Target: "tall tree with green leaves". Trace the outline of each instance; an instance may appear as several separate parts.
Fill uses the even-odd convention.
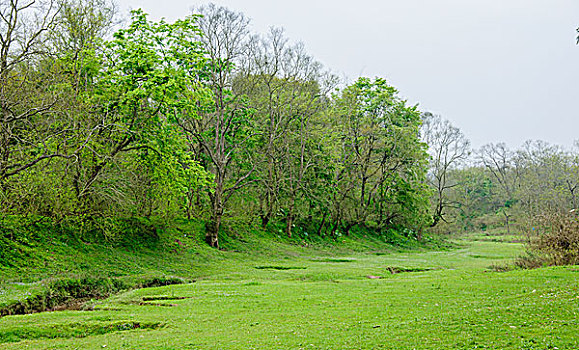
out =
[[[347,233],[352,226],[359,224],[381,227],[407,226],[419,231],[430,219],[427,211],[429,191],[426,184],[427,156],[425,145],[420,141],[420,113],[416,107],[406,106],[406,102],[398,97],[396,89],[387,84],[386,80],[379,78],[373,79],[361,78],[343,90],[336,98],[334,126],[336,142],[335,167],[333,220],[335,225],[333,231],[342,223],[343,230]]]
[[[191,115],[195,113],[198,103],[204,99],[208,93],[199,80],[199,74],[205,67],[204,52],[201,45],[196,39],[200,32],[196,22],[199,17],[191,16],[173,23],[150,21],[144,12],[137,10],[132,13],[132,21],[129,26],[116,32],[112,40],[103,43],[103,52],[94,52],[100,65],[93,74],[91,88],[83,92],[89,106],[84,122],[90,125],[90,132],[94,134],[74,165],[73,186],[80,201],[89,205],[101,206],[116,194],[124,196],[123,182],[117,179],[118,168],[123,162],[149,164],[148,169],[155,172],[154,176],[161,176],[160,170],[164,169],[165,177],[176,177],[184,167],[199,175],[203,173],[199,165],[187,155],[186,140],[176,127],[176,123],[183,114]],[[156,159],[153,163],[148,158]]]
[[[332,86],[332,75],[325,71],[319,63],[306,53],[303,44],[290,44],[280,29],[272,29],[267,37],[254,36],[250,42],[247,56],[236,79],[235,89],[247,95],[250,103],[254,110],[255,125],[259,132],[259,159],[258,194],[262,227],[266,227],[274,215],[283,213],[286,223],[286,233],[290,236],[297,214],[298,203],[305,193],[307,185],[305,179],[313,164],[313,158],[310,151],[314,126],[311,119],[325,107],[329,90]]]

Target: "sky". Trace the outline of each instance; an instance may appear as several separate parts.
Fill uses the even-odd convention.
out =
[[[461,129],[475,148],[488,143],[505,142],[510,148],[517,148],[526,140],[540,140],[570,148],[579,137],[579,48],[576,44],[576,29],[579,25],[579,0],[303,0],[281,1],[253,0],[214,0],[215,4],[225,6],[251,18],[253,32],[264,33],[272,26],[284,28],[289,40],[304,43],[308,52],[329,69],[350,82],[361,76],[386,78],[411,105],[418,104],[421,110],[439,114]],[[204,5],[208,1],[164,0],[116,0],[122,11],[141,7],[155,19],[175,20],[191,13],[192,6]]]

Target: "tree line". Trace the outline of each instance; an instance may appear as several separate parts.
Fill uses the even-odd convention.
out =
[[[143,10],[133,11],[128,22],[119,22],[116,8],[106,0],[11,0],[0,3],[0,214],[5,215],[33,215],[97,226],[111,218],[158,217],[168,221],[178,218],[200,219],[206,222],[206,242],[217,248],[225,220],[239,219],[264,228],[283,226],[284,233],[291,237],[298,226],[307,234],[340,236],[359,226],[379,233],[394,229],[406,235],[418,235],[432,223],[429,200],[432,192],[427,183],[428,159],[427,147],[420,137],[422,112],[399,97],[397,90],[381,78],[361,78],[350,84],[344,84],[307,53],[303,45],[290,42],[281,29],[273,28],[265,36],[251,32],[249,19],[242,14],[214,4],[196,8],[191,15],[173,22],[151,21]]]
[[[430,165],[428,180],[434,191],[431,201],[431,209],[435,230],[442,232],[502,231],[509,235],[523,235],[528,248],[536,255],[524,264],[533,266],[543,264],[579,264],[579,220],[577,215],[579,178],[579,142],[570,150],[538,140],[529,140],[516,150],[509,149],[504,143],[489,143],[477,149],[472,149],[468,140],[461,131],[440,116],[425,112],[422,130],[424,140],[429,141]]]
[[[134,218],[160,218],[163,223],[178,219],[199,220],[205,222],[207,244],[217,248],[226,222],[238,221],[292,235],[341,236],[359,229],[384,235],[392,232],[419,239],[424,231],[453,232],[504,228],[508,233],[531,232],[536,228],[550,227],[544,217],[558,213],[567,218],[578,208],[579,152],[533,140],[512,151],[504,143],[488,144],[474,151],[464,133],[443,118],[408,104],[384,78],[361,78],[346,84],[307,53],[303,45],[289,40],[282,29],[273,28],[265,34],[252,33],[248,17],[224,7],[209,5],[195,8],[190,15],[171,23],[150,20],[143,10],[132,11],[129,21],[120,21],[117,9],[107,0],[11,0],[0,3],[0,215],[42,216],[52,220],[115,233],[115,221]]]
[[[428,176],[429,183],[436,193],[430,200],[435,224],[439,222],[448,229],[463,231],[502,227],[508,232],[513,233],[532,229],[532,219],[547,212],[574,212],[577,208],[577,200],[579,181],[579,144],[570,150],[538,140],[529,140],[516,150],[509,149],[505,143],[489,143],[477,149],[472,149],[468,140],[460,130],[440,116],[426,113],[422,130],[424,138],[430,141],[431,164]]]

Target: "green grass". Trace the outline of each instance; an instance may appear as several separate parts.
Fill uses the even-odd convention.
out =
[[[488,241],[467,237],[457,242],[458,249],[435,251],[416,250],[390,251],[385,247],[364,252],[348,247],[305,247],[280,241],[262,239],[264,252],[256,254],[245,252],[201,252],[206,256],[190,262],[199,265],[189,272],[197,276],[196,283],[129,291],[101,301],[94,301],[95,312],[67,311],[0,318],[0,348],[8,349],[253,349],[577,349],[579,344],[576,333],[579,326],[579,268],[562,267],[494,272],[488,266],[507,263],[522,251],[521,245],[503,240]],[[401,269],[401,273],[391,273],[393,267]],[[367,276],[378,276],[382,279],[368,279]]]
[[[103,237],[91,232],[81,232],[73,225],[61,227],[53,224],[46,218],[23,218],[15,217],[0,218],[0,288],[7,283],[32,283],[50,276],[64,277],[89,276],[111,277],[122,276],[154,276],[163,275],[196,278],[215,273],[215,265],[225,270],[237,270],[237,260],[256,261],[256,265],[265,258],[304,256],[311,254],[328,258],[336,254],[343,254],[354,251],[363,252],[371,251],[385,253],[403,249],[418,249],[426,245],[431,248],[446,247],[444,243],[434,240],[418,244],[414,238],[368,235],[360,233],[333,239],[315,236],[287,238],[276,230],[266,232],[234,223],[227,223],[221,236],[221,245],[226,251],[218,251],[207,246],[204,242],[204,223],[200,221],[184,221],[173,223],[171,227],[142,219],[124,223],[125,230],[114,237]],[[0,292],[0,306],[3,300]]]

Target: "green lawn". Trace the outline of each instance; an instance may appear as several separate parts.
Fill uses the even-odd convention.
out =
[[[414,251],[408,252],[331,254],[314,249],[292,248],[276,257],[254,257],[241,253],[227,253],[204,270],[197,282],[191,284],[135,290],[96,303],[95,311],[66,311],[0,318],[0,348],[7,349],[362,349],[579,349],[579,267],[565,267],[495,272],[488,269],[489,265],[506,263],[522,251],[520,244],[496,240],[482,240],[478,237],[460,240],[458,249],[443,251]],[[370,279],[366,276],[384,277],[380,279]]]

